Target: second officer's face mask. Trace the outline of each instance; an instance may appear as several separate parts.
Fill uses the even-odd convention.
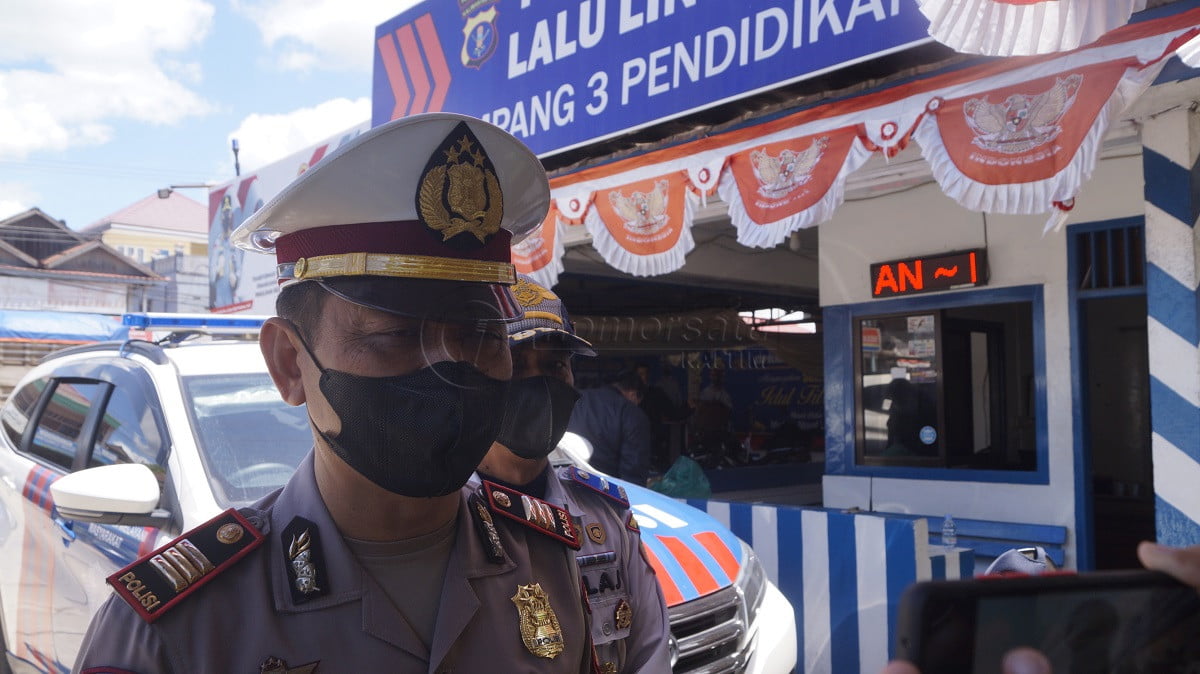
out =
[[[575,388],[558,377],[542,375],[514,380],[510,387],[504,409],[504,417],[496,441],[503,445],[519,457],[536,460],[545,458],[557,445],[566,431],[574,407],[580,396]]]
[[[300,341],[320,371],[319,387],[342,424],[336,436],[318,428],[318,432],[341,459],[380,488],[409,497],[432,497],[452,493],[464,485],[490,447],[500,429],[509,382],[489,377],[468,362],[440,361],[406,375],[382,377],[363,376],[323,367],[301,335]]]

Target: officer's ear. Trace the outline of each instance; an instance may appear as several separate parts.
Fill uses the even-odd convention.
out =
[[[270,374],[283,400],[290,405],[297,406],[306,402],[302,379],[301,360],[305,356],[294,328],[288,321],[274,316],[266,320],[260,330],[260,347]]]

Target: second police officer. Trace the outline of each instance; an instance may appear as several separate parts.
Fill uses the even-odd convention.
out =
[[[639,530],[624,489],[603,476],[574,466],[553,467],[548,457],[563,436],[579,393],[575,390],[571,360],[574,355],[595,356],[590,343],[578,336],[560,297],[531,278],[520,274],[512,292],[523,312],[522,318],[507,325],[513,362],[513,380],[509,392],[506,415],[498,437],[477,471],[486,495],[503,497],[518,490],[569,511],[581,533],[582,548],[575,553],[591,609],[592,631],[600,672],[607,674],[640,672],[663,673],[670,671],[668,640],[670,635],[667,613],[659,584],[643,552]]]

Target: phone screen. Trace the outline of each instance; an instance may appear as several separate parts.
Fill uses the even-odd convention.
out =
[[[1005,652],[1022,645],[1040,650],[1050,661],[1054,672],[1200,672],[1200,592],[1174,582],[1131,582],[1128,576],[1117,583],[1097,574],[1057,579],[982,579],[957,583],[935,583],[914,593],[907,616],[901,615],[900,657],[916,662],[924,674],[943,672],[999,672]]]

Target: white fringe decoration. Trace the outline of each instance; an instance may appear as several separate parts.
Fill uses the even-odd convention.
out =
[[[996,56],[1030,55],[1069,51],[1092,42],[1108,32],[1127,23],[1132,13],[1145,9],[1146,0],[1054,0],[1018,5],[996,0],[917,0],[921,11],[930,20],[929,35],[958,52]]]

